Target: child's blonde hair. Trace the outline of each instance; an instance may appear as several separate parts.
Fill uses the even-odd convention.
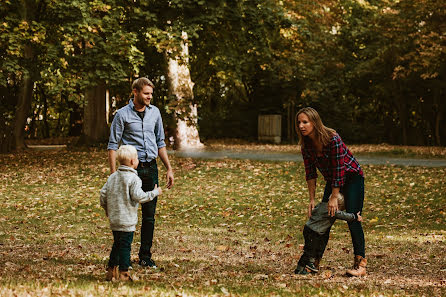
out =
[[[133,159],[138,158],[137,151],[135,147],[131,145],[121,145],[117,151],[117,159],[120,164],[128,164]]]
[[[345,202],[344,195],[341,193],[339,193],[337,201],[338,203],[338,209],[342,211],[345,210]],[[331,194],[329,198],[330,200],[331,196]]]
[[[339,210],[345,210],[345,204],[344,195],[341,193],[339,193],[338,200],[338,206]]]

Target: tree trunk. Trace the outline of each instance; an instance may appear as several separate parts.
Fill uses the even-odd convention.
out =
[[[33,85],[34,83],[29,74],[25,73],[21,84],[17,102],[15,121],[14,129],[15,149],[18,150],[22,150],[26,148],[24,140],[25,136],[25,127],[27,119],[30,109],[32,100],[33,92]]]
[[[60,95],[64,98],[64,101],[70,109],[69,116],[69,130],[68,135],[71,136],[80,136],[82,133],[82,109],[76,102],[68,100],[68,96],[65,92]]]
[[[97,86],[89,88],[85,92],[85,101],[84,112],[83,133],[80,140],[81,144],[91,144],[101,142],[106,140],[108,136],[108,128],[106,120],[106,88],[105,83],[101,82]]]
[[[403,146],[408,144],[408,133],[407,135],[408,127],[408,121],[407,106],[402,89],[400,83],[396,82],[394,83],[395,89],[394,98],[396,98],[397,111],[400,122],[401,129],[402,135],[402,142]]]
[[[443,119],[444,108],[445,106],[442,100],[441,99],[441,89],[437,89],[434,93],[434,106],[436,106],[437,111],[435,117],[435,125],[434,129],[435,139],[435,143],[437,146],[441,146],[441,123]]]
[[[289,104],[287,108],[288,116],[288,122],[287,126],[288,134],[288,141],[291,143],[289,144],[294,144],[296,143],[295,138],[296,138],[295,121],[295,104],[292,97],[289,100]]]
[[[42,108],[42,104],[37,104],[37,111],[33,110],[31,112],[31,120],[29,124],[28,125],[29,130],[28,130],[30,135],[36,138],[40,131],[39,128],[39,124],[37,124],[39,117],[39,116],[41,113]],[[34,91],[33,98],[35,101],[40,102],[38,96]]]
[[[178,103],[175,112],[175,116],[176,126],[174,136],[174,143],[175,149],[181,150],[201,148],[203,145],[200,141],[197,125],[197,106],[193,102],[193,84],[188,66],[188,56],[187,33],[183,32],[183,39],[184,41],[182,45],[181,56],[174,59],[167,57],[168,70],[167,76],[169,97],[175,97]]]
[[[25,69],[23,72],[17,102],[14,130],[15,150],[22,150],[26,148],[24,140],[25,134],[25,127],[28,115],[31,108],[34,84],[30,69],[33,67],[34,51],[30,44],[24,44],[24,53]],[[35,19],[36,7],[35,1],[22,1],[21,3],[22,9],[20,10],[23,20],[27,22],[31,22]]]
[[[43,101],[43,134],[42,132],[43,138],[49,138],[50,136],[50,129],[48,121],[48,104],[46,95],[42,87],[41,91],[41,95],[43,98],[42,103]],[[60,129],[56,129],[57,132]]]
[[[404,104],[403,102],[400,106],[399,111],[399,115],[400,123],[402,131],[402,144],[404,145],[408,145],[407,123],[408,123],[407,118],[407,112]],[[400,99],[401,102],[404,99]]]
[[[9,115],[10,106],[16,101],[17,95],[11,90],[13,89],[6,86],[0,86],[0,101],[1,105],[7,109],[5,110],[0,110],[0,153],[4,153],[12,151],[14,147],[14,141],[15,141],[13,133],[13,128],[14,120],[9,119],[8,115]]]
[[[105,99],[106,105],[106,122],[108,126],[110,123],[111,114],[110,93],[110,92],[107,88],[106,93]]]

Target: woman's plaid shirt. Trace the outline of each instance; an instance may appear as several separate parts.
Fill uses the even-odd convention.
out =
[[[356,173],[363,176],[363,172],[359,164],[343,142],[341,138],[338,134],[335,134],[328,145],[323,147],[322,156],[317,156],[316,151],[312,145],[311,141],[305,142],[305,147],[302,151],[306,174],[306,180],[314,179],[318,177],[316,169],[317,167],[328,184],[330,182],[332,187],[339,188],[343,186],[345,182],[345,173]]]

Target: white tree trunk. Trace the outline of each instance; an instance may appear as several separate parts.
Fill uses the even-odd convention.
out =
[[[174,138],[175,142],[175,148],[180,150],[194,149],[204,147],[200,140],[197,128],[197,108],[196,104],[193,104],[193,84],[188,66],[188,56],[187,33],[183,32],[183,41],[180,57],[172,58],[167,56],[168,64],[168,72],[167,74],[169,90],[169,97],[177,97],[178,103],[175,113],[176,121],[176,126]]]

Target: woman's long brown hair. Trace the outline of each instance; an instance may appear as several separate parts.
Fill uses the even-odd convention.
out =
[[[336,134],[335,130],[327,127],[323,124],[321,119],[317,111],[313,108],[309,107],[306,107],[299,110],[296,115],[295,120],[295,128],[298,135],[299,140],[299,144],[303,150],[305,145],[305,141],[306,137],[303,136],[298,126],[298,117],[301,113],[305,114],[313,125],[316,133],[316,137],[321,144],[325,147],[330,141],[332,137]]]

